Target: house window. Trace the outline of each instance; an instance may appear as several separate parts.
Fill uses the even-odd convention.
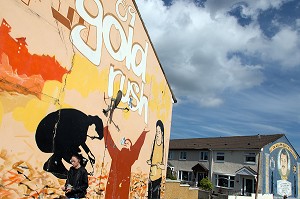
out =
[[[245,155],[245,162],[248,163],[256,163],[256,154],[254,153],[248,153],[246,154]]]
[[[186,160],[187,156],[187,152],[185,151],[181,151],[180,154],[180,160]]]
[[[222,152],[218,152],[216,157],[216,161],[220,162],[224,162],[225,158],[225,154]]]
[[[181,171],[181,170],[177,173],[179,174],[178,179],[182,181],[192,181],[192,171]]]
[[[200,154],[199,160],[202,161],[207,161],[208,159],[208,152],[206,151],[201,151]]]
[[[234,188],[235,177],[233,176],[224,175],[220,175],[216,174],[215,177],[216,181],[216,185],[217,187],[230,188]]]
[[[175,157],[172,156],[174,156],[174,152],[173,151],[169,151],[168,158],[170,160],[171,160]]]

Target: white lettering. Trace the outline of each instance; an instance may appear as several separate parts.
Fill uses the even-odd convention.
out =
[[[135,82],[133,82],[128,79],[127,80],[127,90],[125,96],[122,96],[122,102],[125,103],[131,102],[130,110],[134,112],[137,110],[139,115],[142,115],[142,111],[144,107],[144,120],[147,125],[148,121],[148,98],[143,94],[144,90],[144,83],[142,83],[142,89],[140,89],[139,85]],[[108,95],[113,97],[115,81],[117,81],[116,78],[120,76],[120,86],[118,90],[121,90],[123,94],[124,92],[124,88],[125,80],[126,76],[123,74],[121,70],[114,70],[114,66],[110,66],[109,75]],[[136,104],[135,106],[132,102],[132,97]],[[139,98],[137,94],[137,93],[139,93]]]
[[[127,9],[132,17],[130,23],[131,26],[133,27],[135,23],[135,11],[131,6],[127,6],[125,1],[123,0],[118,0],[116,4],[116,12],[119,19],[124,22],[127,21],[128,14]],[[120,14],[119,7],[121,4],[125,12],[125,15],[123,16]]]
[[[143,49],[139,44],[135,44],[133,47],[131,55],[132,55],[131,65],[134,73],[139,77],[142,75],[142,81],[146,83],[145,77],[146,73],[146,64],[148,48],[148,43],[146,43],[145,52]],[[136,60],[137,52],[140,51],[142,55],[142,58],[140,63],[138,64],[140,65],[136,65]]]
[[[131,81],[127,78],[127,90],[126,95],[122,97],[122,102],[134,101],[137,103],[131,103],[130,109],[133,111],[138,111],[139,115],[142,115],[143,107],[145,112],[145,123],[147,123],[148,105],[148,98],[144,94],[144,85],[146,82],[146,72],[148,48],[148,42],[145,42],[145,49],[138,43],[133,43],[134,28],[136,12],[131,6],[126,5],[126,2],[119,0],[116,3],[116,12],[119,19],[124,22],[128,20],[129,14],[131,18],[128,28],[128,35],[127,37],[123,27],[115,16],[108,14],[103,17],[103,7],[100,0],[92,0],[96,3],[98,10],[98,15],[95,17],[89,14],[84,5],[84,0],[76,0],[76,9],[79,15],[89,24],[96,27],[96,49],[92,49],[81,37],[81,32],[88,28],[80,23],[72,28],[70,37],[71,41],[77,49],[95,65],[100,65],[101,59],[101,55],[102,43],[104,44],[108,52],[113,59],[120,62],[125,61],[126,68],[142,79],[142,83],[141,87],[138,83]],[[114,89],[114,85],[116,78],[120,76],[120,90],[124,90],[125,81],[126,77],[121,70],[114,70],[114,66],[111,66],[109,71],[108,92],[108,97],[113,97]],[[113,27],[117,30],[121,40],[120,45],[116,50],[112,45],[110,34]],[[126,14],[121,15],[118,8],[123,8]],[[138,64],[137,62],[137,56],[140,52],[141,58]],[[104,41],[102,42],[102,36]]]
[[[84,5],[84,0],[76,0],[76,4],[75,4],[78,14],[88,23],[94,26],[96,26],[97,32],[97,38],[96,49],[94,50],[89,46],[88,46],[82,38],[80,34],[82,30],[86,29],[87,27],[83,25],[77,25],[72,29],[71,33],[70,38],[72,42],[79,51],[90,60],[93,64],[98,65],[100,64],[101,59],[102,37],[102,25],[103,9],[102,5],[100,1],[94,1],[96,4],[98,8],[98,13],[97,17],[93,18],[86,12]]]
[[[125,33],[122,26],[121,25],[113,16],[109,15],[108,15],[104,18],[103,25],[104,31],[103,35],[104,41],[106,48],[109,53],[115,60],[119,61],[123,61],[129,52],[128,51],[127,45],[128,45]],[[119,33],[121,38],[121,44],[118,50],[114,50],[111,44],[110,37],[110,31],[112,27],[113,25]]]

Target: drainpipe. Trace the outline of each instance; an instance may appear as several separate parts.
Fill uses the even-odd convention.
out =
[[[213,150],[211,149],[209,149],[210,153],[209,169],[209,176],[211,181],[212,181],[212,177],[213,171],[212,173],[213,163]]]
[[[256,188],[255,199],[257,199],[258,195],[259,179],[260,175],[259,177],[260,168],[260,164],[261,154],[263,150],[263,148],[261,148],[259,153],[258,156],[258,160],[257,173],[257,177]]]

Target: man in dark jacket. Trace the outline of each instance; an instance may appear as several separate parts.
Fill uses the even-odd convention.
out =
[[[62,188],[65,192],[67,197],[70,198],[84,198],[86,194],[86,190],[88,187],[88,174],[83,165],[82,167],[83,158],[82,156],[77,154],[78,155],[73,155],[70,161],[71,161],[72,166],[68,172],[68,174],[65,186]]]

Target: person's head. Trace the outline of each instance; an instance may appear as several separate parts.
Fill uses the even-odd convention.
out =
[[[163,136],[164,138],[164,126],[161,120],[158,120],[156,123],[156,133],[155,140],[157,145],[161,145],[163,143],[164,139]]]
[[[77,154],[76,154],[72,155],[72,156],[70,161],[73,167],[75,168],[79,168],[81,165],[82,158],[81,155]]]
[[[286,176],[288,171],[288,155],[286,150],[284,149],[283,148],[280,154],[280,163],[281,169],[280,167],[281,171],[281,174],[284,176]]]
[[[131,149],[132,143],[130,139],[126,139],[124,142],[123,147],[129,150]]]

